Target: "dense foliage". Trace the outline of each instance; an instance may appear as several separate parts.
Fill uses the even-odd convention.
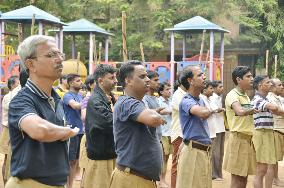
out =
[[[0,11],[5,12],[26,6],[31,4],[59,17],[62,21],[67,22],[73,21],[84,17],[116,35],[111,40],[111,48],[109,56],[111,60],[122,61],[121,13],[124,10],[127,15],[127,38],[128,54],[130,59],[141,59],[139,45],[141,41],[144,46],[146,61],[151,59],[154,55],[169,48],[169,38],[168,33],[164,32],[164,28],[170,28],[175,24],[188,19],[194,16],[199,15],[210,20],[215,21],[222,26],[222,19],[228,20],[235,24],[240,25],[243,31],[237,38],[231,39],[226,39],[226,44],[239,43],[248,43],[259,46],[259,53],[263,56],[266,49],[270,49],[270,54],[277,55],[282,63],[284,60],[284,48],[283,44],[284,38],[284,5],[283,0],[200,0],[99,0],[49,0],[47,4],[45,0],[34,0],[30,1],[14,0],[3,0],[0,4]],[[81,57],[88,57],[88,36],[77,36],[77,50],[82,53]],[[70,58],[70,45],[71,37],[67,37],[64,42],[64,50]],[[9,24],[7,27],[7,31],[14,34],[17,34],[16,30],[17,26]],[[13,37],[8,37],[8,42],[16,46],[18,41]],[[29,28],[25,28],[26,36],[30,32]],[[95,37],[99,41],[103,41],[99,37]],[[273,62],[273,56],[271,56],[270,62]],[[260,58],[260,64],[264,60]]]

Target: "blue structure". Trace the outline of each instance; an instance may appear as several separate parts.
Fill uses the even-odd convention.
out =
[[[174,81],[175,70],[174,67],[175,62],[174,55],[174,33],[177,33],[183,35],[183,61],[185,61],[186,55],[186,34],[199,33],[210,33],[210,56],[209,61],[210,65],[209,70],[209,79],[213,81],[213,73],[214,43],[214,32],[221,33],[220,58],[220,61],[223,65],[224,57],[224,33],[228,33],[229,31],[211,22],[200,16],[196,16],[192,18],[177,24],[172,28],[165,29],[165,31],[169,31],[171,35],[171,60],[170,58],[171,64],[171,84],[173,87]],[[222,69],[223,71],[223,67],[222,65]]]
[[[52,25],[60,29],[60,37],[57,38],[57,44],[60,50],[63,51],[63,25],[67,25],[66,24],[60,21],[60,19],[38,8],[34,6],[30,5],[19,9],[14,10],[1,14],[0,19],[0,49],[0,53],[4,54],[3,51],[4,44],[3,39],[2,33],[4,33],[4,23],[7,22],[13,22],[25,24],[31,24],[32,22],[33,17],[35,17],[35,24],[38,24],[39,29],[39,33],[38,34],[42,35],[43,31],[44,25]]]
[[[63,26],[63,33],[68,35],[72,35],[72,59],[75,59],[75,45],[75,35],[81,34],[79,35],[88,34],[89,36],[89,73],[91,73],[93,69],[92,65],[94,61],[93,60],[93,47],[94,49],[93,42],[94,44],[93,39],[94,34],[97,35],[101,35],[105,37],[105,62],[108,62],[108,52],[109,40],[109,36],[115,36],[104,29],[89,21],[83,18],[69,23],[68,24],[67,26]]]

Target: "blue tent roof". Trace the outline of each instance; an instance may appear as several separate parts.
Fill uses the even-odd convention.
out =
[[[92,32],[101,34],[106,35],[112,35],[112,36],[114,35],[108,32],[104,29],[91,22],[87,20],[82,18],[83,19],[81,19],[68,23],[68,26],[64,26],[63,28],[63,32],[71,34],[76,33],[80,34],[84,33],[88,33]]]
[[[66,24],[60,21],[60,19],[38,8],[34,6],[30,5],[25,7],[8,12],[1,14],[0,17],[1,20],[17,22],[18,23],[31,23],[34,14],[35,16],[35,21],[36,23],[40,21],[48,22],[48,23],[60,25],[66,25]]]
[[[203,30],[212,31],[212,30],[215,31],[219,32],[228,33],[229,31],[224,29],[221,27],[211,22],[200,16],[196,16],[192,18],[182,22],[175,25],[174,24],[174,28],[169,28],[164,30],[166,31],[170,31],[185,32],[202,32]]]

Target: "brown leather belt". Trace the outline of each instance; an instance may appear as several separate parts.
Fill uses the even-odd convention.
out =
[[[198,149],[201,150],[208,152],[210,151],[211,147],[211,145],[206,145],[193,141],[187,141],[185,139],[184,143],[185,145],[189,145],[190,143],[191,142],[192,144],[192,148]]]
[[[121,171],[127,173],[140,177],[147,180],[154,181],[154,180],[150,178],[145,176],[138,172],[129,168],[130,167],[127,167],[116,164],[116,168]]]

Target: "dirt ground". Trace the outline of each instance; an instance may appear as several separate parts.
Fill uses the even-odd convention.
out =
[[[224,180],[222,181],[213,181],[213,188],[229,188],[230,186],[230,174],[224,171]],[[283,161],[279,163],[279,176],[281,180],[284,180],[284,161]],[[166,178],[168,183],[170,183],[170,177],[171,159],[169,159],[169,165],[168,169],[169,169],[167,174],[167,178]],[[252,179],[253,181],[253,176],[250,176],[249,179],[247,188],[253,188]],[[1,172],[0,175],[0,188],[4,188],[2,176]],[[80,181],[75,181],[75,183],[74,188],[80,188]],[[1,153],[0,155],[0,165],[2,168],[3,160],[4,157]],[[277,186],[273,186],[273,188],[278,188]]]

